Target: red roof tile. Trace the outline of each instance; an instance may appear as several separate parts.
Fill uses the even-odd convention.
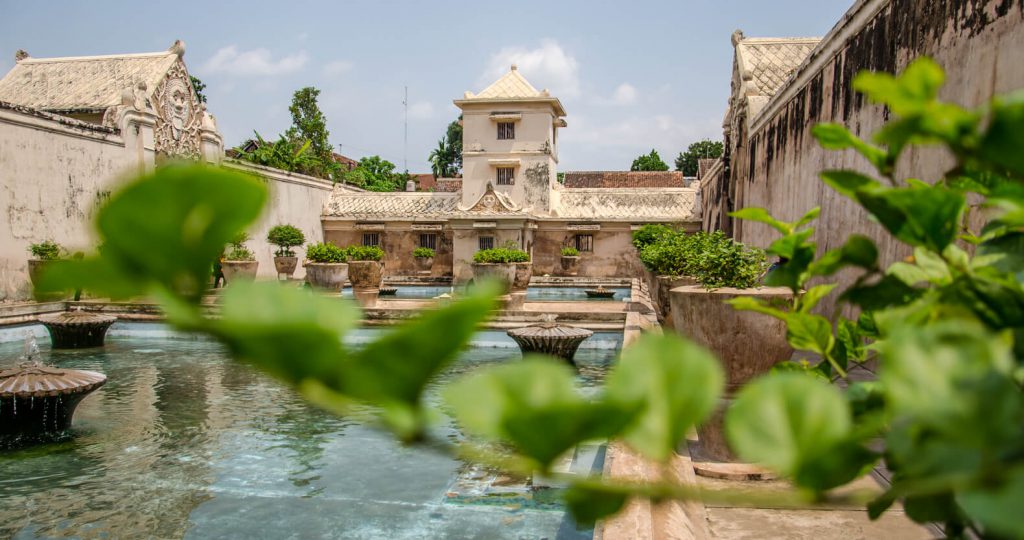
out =
[[[565,188],[644,188],[685,187],[682,173],[678,171],[575,171],[577,172],[565,172],[564,183]]]

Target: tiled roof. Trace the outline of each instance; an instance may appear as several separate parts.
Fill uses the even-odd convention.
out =
[[[576,171],[565,173],[564,186],[571,189],[582,188],[638,188],[685,187],[682,173],[678,171]]]
[[[473,97],[480,99],[502,99],[535,98],[547,97],[547,95],[537,90],[518,72],[517,68],[513,65],[510,71],[489,86],[481,92]]]
[[[554,213],[557,217],[569,219],[658,221],[677,222],[699,220],[701,214],[696,191],[688,188],[656,188],[643,190],[623,189],[568,189],[561,191],[559,206]]]
[[[324,210],[325,216],[355,219],[438,219],[447,217],[457,212],[459,198],[456,194],[420,192],[363,193],[353,194],[336,190],[326,204]]]
[[[737,58],[741,65],[742,72],[751,75],[750,81],[756,84],[759,96],[773,96],[795,70],[820,42],[821,38],[743,38],[738,41],[736,48]]]
[[[0,81],[0,101],[6,101],[42,110],[59,111],[90,110],[99,111],[120,104],[122,92],[126,89],[133,88],[140,82],[146,83],[149,92],[153,91],[184,50],[172,48],[168,51],[153,53],[104,56],[44,58],[19,57],[15,65]]]

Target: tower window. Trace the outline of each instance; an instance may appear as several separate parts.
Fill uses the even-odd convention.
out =
[[[421,233],[419,240],[419,246],[424,248],[437,249],[437,234],[431,233]]]
[[[380,238],[379,233],[363,233],[362,238],[362,242],[363,246],[380,246]]]
[[[515,122],[497,122],[497,140],[515,140]]]
[[[510,167],[498,167],[496,170],[496,183],[499,185],[514,185],[514,168]]]
[[[593,235],[589,234],[576,234],[575,237],[575,245],[576,249],[580,252],[593,252]]]

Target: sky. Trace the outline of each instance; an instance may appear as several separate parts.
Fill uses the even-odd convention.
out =
[[[163,51],[179,38],[186,43],[185,61],[189,72],[205,81],[208,103],[229,148],[258,132],[266,138],[275,137],[290,125],[288,107],[293,91],[308,85],[318,88],[332,143],[342,154],[355,158],[376,154],[411,172],[430,172],[428,156],[459,111],[452,103],[467,91],[479,92],[515,64],[535,88],[547,88],[566,107],[568,127],[560,131],[559,170],[627,170],[635,157],[655,148],[668,164],[692,142],[705,138],[719,139],[729,90],[733,52],[729,36],[739,28],[749,37],[824,36],[841,17],[853,0],[508,1],[504,2],[407,1],[319,2],[212,1],[143,2],[54,0],[43,2],[10,2],[0,20],[0,74],[14,66],[14,51],[24,49],[35,57],[70,56]],[[403,98],[408,86],[408,140],[406,145]]]

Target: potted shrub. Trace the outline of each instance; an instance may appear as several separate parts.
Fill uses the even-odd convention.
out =
[[[28,261],[28,270],[30,279],[33,285],[38,284],[38,279],[45,267],[52,261],[60,259],[64,249],[62,246],[51,240],[45,240],[39,243],[33,243],[28,247],[32,257]]]
[[[786,323],[760,312],[735,310],[728,302],[741,298],[752,299],[776,308],[791,304],[793,292],[787,287],[761,287],[761,280],[767,269],[765,253],[759,249],[747,247],[717,231],[711,234],[695,233],[691,242],[685,271],[699,283],[672,288],[669,295],[675,330],[715,353],[726,373],[727,382],[726,395],[727,399],[749,380],[766,373],[778,362],[788,360],[795,351],[788,341]],[[701,449],[706,456],[722,461],[732,461],[733,457],[726,444],[722,428],[720,412],[698,429]]]
[[[306,250],[306,261],[304,265],[306,272],[306,281],[312,286],[317,288],[335,292],[341,291],[348,276],[347,254],[345,250],[332,244],[322,242],[309,245]]]
[[[345,248],[349,266],[348,271],[355,298],[363,307],[369,307],[374,304],[379,294],[379,288],[383,278],[381,261],[385,253],[379,246],[363,246],[356,245]]]
[[[233,283],[235,279],[254,280],[256,276],[258,265],[253,253],[244,245],[249,238],[248,234],[243,232],[239,234],[231,241],[229,250],[227,251],[221,264],[225,282],[229,284]]]
[[[267,240],[270,244],[277,246],[274,259],[275,268],[279,276],[283,274],[286,278],[291,276],[294,272],[297,266],[298,260],[292,248],[303,245],[306,241],[303,232],[299,229],[289,224],[281,224],[273,227],[268,231]]]
[[[580,259],[579,252],[575,247],[568,246],[561,248],[561,254],[560,265],[564,276],[577,276],[580,264]]]
[[[523,288],[524,274],[526,285],[529,281],[529,256],[525,251],[508,247],[481,250],[474,254],[472,267],[475,281],[494,280],[500,283],[505,294],[514,289],[515,284]],[[517,272],[520,276],[517,281]],[[516,263],[528,263],[523,265]]]
[[[689,275],[692,271],[689,265],[694,261],[693,253],[712,248],[709,244],[711,237],[702,232],[690,234],[661,225],[650,224],[642,227],[633,233],[633,245],[639,250],[639,257],[644,267],[644,277],[649,289],[649,293],[660,321],[667,327],[674,327],[668,292],[675,287],[697,284],[696,280]],[[714,238],[719,242],[726,237],[722,236]]]
[[[413,254],[418,268],[420,272],[428,274],[430,273],[434,262],[435,250],[427,247],[418,247],[413,250]]]

